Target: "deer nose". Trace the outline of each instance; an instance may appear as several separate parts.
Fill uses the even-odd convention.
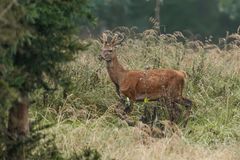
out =
[[[102,61],[103,59],[102,55],[100,53],[98,56],[98,60]]]

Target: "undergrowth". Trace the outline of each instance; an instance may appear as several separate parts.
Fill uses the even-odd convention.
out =
[[[104,62],[98,61],[97,56],[100,51],[101,45],[95,40],[88,40],[92,44],[88,50],[82,52],[76,57],[74,62],[64,65],[63,68],[66,72],[66,77],[70,77],[73,84],[66,89],[66,97],[63,96],[64,89],[60,88],[53,93],[47,93],[47,96],[43,96],[44,91],[39,90],[32,94],[32,98],[36,100],[32,107],[31,113],[33,118],[40,117],[44,118],[46,123],[53,122],[58,124],[47,132],[56,134],[56,142],[58,147],[66,158],[81,154],[84,148],[89,147],[97,150],[102,155],[100,156],[96,153],[97,158],[108,159],[172,159],[182,157],[181,159],[221,159],[240,159],[238,152],[240,147],[240,67],[239,63],[240,57],[240,50],[237,49],[229,51],[223,50],[220,53],[213,50],[208,51],[204,50],[195,51],[192,49],[187,49],[183,43],[179,42],[175,42],[169,43],[165,40],[163,40],[153,32],[147,32],[128,37],[124,43],[116,49],[119,60],[125,68],[143,70],[147,68],[172,68],[185,71],[189,74],[185,86],[184,95],[190,98],[194,103],[190,120],[188,124],[185,128],[181,126],[181,119],[178,125],[180,133],[176,136],[161,138],[153,138],[148,136],[136,127],[131,127],[112,112],[112,108],[114,108],[118,102],[118,98],[114,86],[108,76]],[[134,103],[134,110],[130,116],[136,121],[138,121],[143,112],[144,104],[140,103]],[[163,121],[168,117],[164,114],[158,120]],[[47,106],[45,110],[38,110],[39,106]],[[149,104],[150,107],[156,104]],[[142,157],[137,156],[142,153]]]

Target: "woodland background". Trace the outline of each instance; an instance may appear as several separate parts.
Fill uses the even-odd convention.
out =
[[[210,159],[236,160],[240,159],[239,151],[240,145],[240,61],[240,0],[99,0],[0,0],[0,6],[0,159],[8,160],[43,159],[86,159],[90,160],[105,159]],[[190,75],[185,88],[184,94],[192,99],[195,105],[189,122],[185,129],[182,125],[182,116],[177,124],[172,126],[166,121],[168,114],[161,108],[153,127],[138,121],[144,112],[144,108],[146,104],[136,103],[132,114],[123,116],[115,110],[119,103],[119,99],[112,83],[108,77],[104,63],[100,62],[97,58],[101,48],[97,37],[106,30],[125,34],[126,39],[116,50],[121,63],[128,69],[164,68],[171,68],[184,70]],[[162,104],[150,104],[148,113],[151,124],[152,112],[152,106]],[[134,125],[129,127],[129,121]]]
[[[131,27],[135,26],[141,31],[146,29],[152,27],[152,25],[149,21],[150,17],[158,19],[158,12],[160,16],[160,24],[162,32],[172,33],[174,31],[190,31],[194,34],[200,34],[202,39],[206,36],[222,37],[226,35],[226,31],[234,32],[238,26],[240,21],[240,2],[237,0],[184,0],[180,1],[176,0],[159,0],[159,4],[156,0],[124,0],[120,1],[112,0],[93,0],[92,5],[94,9],[94,13],[96,16],[98,21],[97,26],[98,30],[103,28],[112,29],[118,26],[124,26]]]

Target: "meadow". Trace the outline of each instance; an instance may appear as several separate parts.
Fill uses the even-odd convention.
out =
[[[148,127],[139,121],[144,109],[144,105],[148,105],[150,112],[152,106],[157,104],[135,103],[133,112],[126,117],[135,123],[133,126],[129,126],[126,120],[121,117],[116,113],[115,109],[119,102],[114,86],[109,77],[107,72],[105,63],[98,60],[101,47],[97,39],[88,39],[84,42],[92,44],[84,51],[82,51],[76,56],[74,61],[63,66],[65,76],[71,79],[72,84],[68,86],[65,98],[63,95],[64,88],[60,88],[52,93],[45,94],[43,99],[44,90],[37,90],[31,96],[36,102],[32,104],[30,114],[32,119],[43,118],[42,124],[54,123],[54,126],[42,132],[55,135],[56,146],[66,159],[75,154],[80,154],[84,148],[89,148],[97,150],[103,160],[113,159],[118,160],[143,160],[148,159],[155,160],[171,160],[175,159],[184,160],[188,159],[195,160],[236,160],[240,159],[240,54],[240,48],[227,49],[227,47],[221,49],[207,46],[206,42],[203,46],[192,47],[191,42],[187,40],[183,43],[173,36],[160,36],[153,30],[148,30],[142,33],[134,33],[129,31],[124,42],[116,50],[119,59],[125,68],[130,69],[134,69],[145,70],[149,68],[169,68],[183,70],[187,72],[188,76],[185,87],[184,94],[194,102],[190,119],[186,127],[181,126],[181,117],[178,124],[172,126],[168,125],[167,116],[160,108],[158,120],[154,124],[163,124],[162,136],[156,136],[148,131]]]

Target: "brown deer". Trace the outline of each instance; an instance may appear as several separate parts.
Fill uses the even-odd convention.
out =
[[[143,101],[147,99],[151,101],[155,101],[164,99],[165,102],[167,102],[169,115],[171,121],[175,121],[179,116],[178,112],[179,110],[177,104],[184,105],[187,109],[187,117],[189,116],[192,104],[192,101],[182,96],[186,74],[185,72],[171,69],[151,69],[143,71],[135,70],[126,70],[119,62],[116,54],[114,49],[116,45],[120,44],[124,40],[124,36],[114,35],[110,42],[108,42],[108,37],[107,33],[103,33],[100,39],[103,45],[101,53],[99,57],[100,59],[104,59],[106,61],[108,73],[113,83],[115,84],[117,93],[120,97],[121,101],[127,97],[130,99],[131,105],[125,108],[126,113],[127,112],[131,111],[131,106],[134,101]]]

